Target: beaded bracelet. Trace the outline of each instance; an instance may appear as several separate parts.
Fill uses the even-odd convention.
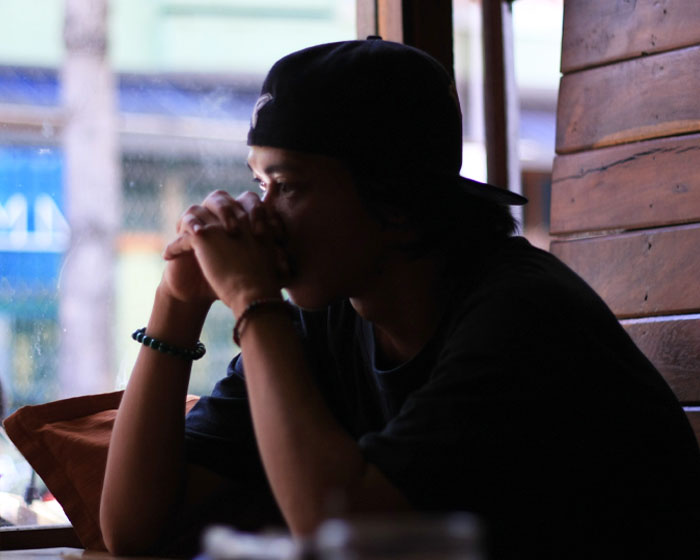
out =
[[[278,298],[263,298],[261,299],[255,300],[248,304],[237,320],[233,330],[233,340],[237,346],[240,346],[240,341],[246,322],[252,314],[261,309],[266,307],[270,308],[274,307],[278,307],[287,311],[291,314],[294,309],[289,302]]]
[[[190,360],[197,360],[203,357],[206,353],[206,349],[204,345],[201,341],[197,341],[195,349],[188,349],[175,347],[145,334],[146,327],[135,330],[132,334],[132,338],[143,345],[165,354]]]

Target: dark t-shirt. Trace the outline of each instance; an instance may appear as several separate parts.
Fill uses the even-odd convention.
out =
[[[470,511],[481,515],[496,558],[536,551],[544,557],[585,557],[593,551],[669,550],[669,543],[678,543],[696,533],[700,498],[700,453],[684,412],[659,374],[635,346],[601,299],[576,275],[553,256],[532,247],[520,237],[503,243],[466,274],[430,343],[409,362],[392,369],[382,369],[375,352],[372,325],[357,315],[347,301],[339,302],[320,312],[299,312],[299,328],[315,379],[339,423],[357,440],[365,456],[421,511]],[[269,498],[252,431],[241,359],[236,358],[209,398],[204,396],[188,417],[186,435],[189,459],[242,482]]]

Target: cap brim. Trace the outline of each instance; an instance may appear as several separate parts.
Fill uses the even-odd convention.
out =
[[[460,176],[456,179],[460,186],[467,194],[496,203],[504,205],[514,205],[521,206],[528,202],[527,198],[514,192]]]

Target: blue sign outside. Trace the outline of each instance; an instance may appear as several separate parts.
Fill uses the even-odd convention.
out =
[[[54,291],[64,253],[68,245],[70,230],[64,215],[63,186],[63,159],[60,151],[49,149],[17,148],[0,148],[0,297],[8,292]]]

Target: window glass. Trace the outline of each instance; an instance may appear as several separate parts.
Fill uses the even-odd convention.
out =
[[[523,220],[525,234],[531,242],[543,248],[549,248],[549,215],[551,196],[551,178],[555,144],[557,99],[560,76],[560,62],[563,13],[563,0],[519,0],[513,3],[513,16],[514,70],[519,99],[519,150],[521,166],[521,181],[523,191],[530,201],[524,209]]]
[[[110,0],[103,31],[90,25],[97,15],[89,10],[69,19],[66,9],[101,5],[102,0],[91,2],[31,0],[0,3],[0,214],[0,417],[22,406],[92,392],[124,388],[139,346],[130,340],[131,331],[146,324],[154,290],[164,266],[160,255],[182,210],[218,187],[235,194],[253,187],[245,163],[245,138],[249,116],[267,68],[283,54],[311,44],[356,37],[354,0]],[[523,189],[531,201],[523,217],[525,235],[538,244],[546,247],[563,0],[518,0],[513,3],[514,62],[520,102],[520,147]],[[464,119],[464,174],[485,180],[480,18],[479,0],[454,0],[455,66]],[[59,517],[24,510],[35,485],[40,495],[45,490],[0,431],[0,515],[0,523],[55,522]],[[209,317],[202,337],[209,354],[194,366],[190,392],[207,393],[233,355],[230,312],[218,304]],[[106,144],[101,150],[89,134],[91,121],[79,123],[80,115],[102,115],[110,133],[100,137]],[[105,46],[107,64],[81,67],[81,56],[96,57]],[[74,105],[66,111],[67,97]]]
[[[551,185],[551,172],[554,153],[556,106],[560,73],[559,64],[563,10],[563,0],[516,0],[511,6],[513,68],[519,107],[518,122],[519,136],[517,140],[521,170],[521,184],[523,192],[530,201],[519,218],[524,235],[537,246],[549,248],[549,196]],[[454,0],[455,71],[458,91],[463,110],[464,148],[463,174],[479,180],[486,180],[486,168],[484,142],[481,15],[481,0]]]
[[[138,349],[129,334],[146,323],[154,291],[163,268],[161,252],[173,233],[178,214],[219,187],[235,194],[254,188],[245,162],[248,119],[267,69],[281,55],[315,43],[356,38],[354,0],[119,0],[86,2],[31,0],[32,9],[24,2],[0,2],[0,134],[0,379],[3,417],[20,407],[76,395],[124,388]],[[33,503],[26,490],[37,486],[40,497],[50,498],[4,434],[0,434],[0,524],[61,522],[60,512],[38,515],[40,499]],[[231,339],[232,317],[222,305],[215,305],[202,334],[208,357],[195,364],[189,391],[198,395],[209,391],[235,352]],[[99,8],[104,3],[106,17],[101,28]]]

